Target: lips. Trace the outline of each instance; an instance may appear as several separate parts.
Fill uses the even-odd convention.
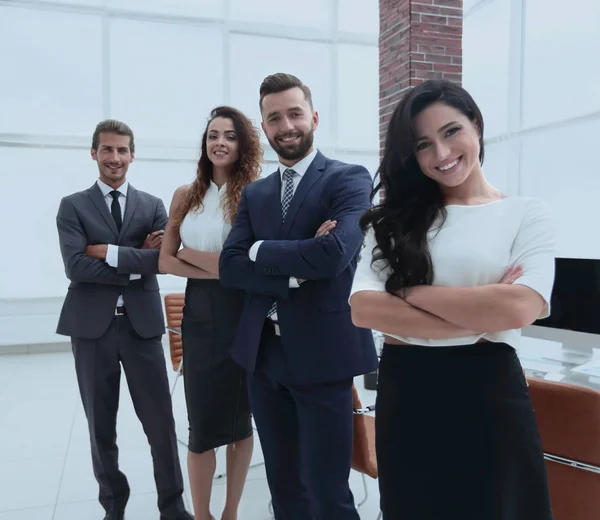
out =
[[[279,138],[278,139],[279,142],[286,144],[292,143],[300,139],[301,136],[299,135],[296,135],[292,136],[287,136]]]
[[[436,167],[436,169],[444,174],[448,174],[453,172],[461,162],[462,160],[462,156],[461,156],[457,158],[449,161],[446,161],[443,165]]]

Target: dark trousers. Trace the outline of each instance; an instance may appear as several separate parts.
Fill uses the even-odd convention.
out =
[[[182,496],[183,486],[165,359],[160,337],[145,339],[137,335],[126,316],[115,316],[108,330],[101,338],[94,340],[75,338],[71,339],[80,394],[88,423],[94,473],[99,485],[99,501],[107,511],[124,509],[129,493],[129,486],[125,475],[119,470],[116,437],[116,424],[120,387],[121,364],[124,369],[134,407],[149,442],[154,465],[154,474],[158,495],[158,506],[163,520],[171,519],[184,508]]]
[[[276,366],[281,366],[283,354],[279,336],[263,334],[260,356],[263,360],[254,374],[248,374],[248,384],[251,406],[261,442],[276,520],[359,520],[349,485],[351,462],[353,427],[352,404],[352,380],[308,385],[291,384],[279,379]]]

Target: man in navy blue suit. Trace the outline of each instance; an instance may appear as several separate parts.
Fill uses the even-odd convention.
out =
[[[320,118],[313,108],[310,90],[295,76],[280,73],[267,77],[260,87],[262,127],[279,160],[279,169],[269,176],[247,186],[243,192],[235,222],[220,256],[220,281],[225,285],[246,290],[247,296],[231,356],[247,370],[250,399],[265,459],[276,520],[359,520],[348,482],[351,463],[353,425],[352,410],[352,377],[375,370],[378,362],[371,331],[357,328],[352,324],[348,298],[363,238],[358,219],[370,207],[371,177],[366,168],[328,159],[313,146],[313,136]]]

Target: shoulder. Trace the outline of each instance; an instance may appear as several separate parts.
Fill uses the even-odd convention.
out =
[[[323,156],[325,161],[325,165],[324,170],[328,175],[338,176],[353,175],[368,175],[370,179],[369,171],[362,165],[348,163]]]
[[[135,190],[135,192],[138,198],[145,202],[156,204],[163,200],[160,198],[147,192],[140,190],[137,189],[132,186],[129,188]]]
[[[191,186],[191,184],[188,184],[180,186],[174,191],[172,198],[172,202],[176,203],[181,201],[188,192]]]
[[[270,182],[273,182],[273,176],[279,175],[279,171],[275,170],[274,172],[265,177],[262,177],[248,184],[244,187],[242,191],[247,195],[253,195],[261,192],[268,186]]]
[[[526,226],[530,223],[543,221],[550,222],[552,221],[552,214],[548,204],[542,198],[531,196],[515,196],[507,199],[507,212],[515,216],[520,216],[522,225]]]
[[[61,201],[61,205],[76,205],[80,203],[87,203],[89,195],[92,189],[91,187],[86,190],[79,191],[62,197]]]

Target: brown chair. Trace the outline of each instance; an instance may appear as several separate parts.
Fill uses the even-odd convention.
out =
[[[535,411],[546,462],[552,506],[556,520],[598,520],[600,516],[600,392],[577,385],[547,381],[528,377],[529,390]]]
[[[183,351],[181,335],[181,326],[183,314],[184,298],[184,294],[169,294],[164,297],[165,309],[170,350],[170,358],[174,371],[181,372]]]

